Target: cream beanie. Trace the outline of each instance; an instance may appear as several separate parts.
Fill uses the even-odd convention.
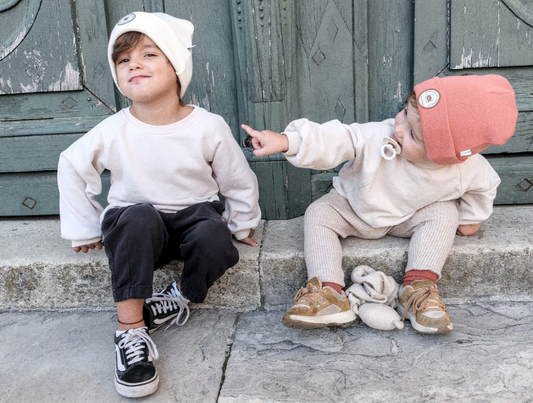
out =
[[[118,86],[115,64],[112,59],[113,47],[117,39],[123,34],[129,32],[139,32],[144,34],[150,38],[161,50],[169,60],[173,66],[180,81],[181,87],[180,98],[183,98],[192,77],[192,38],[194,27],[192,23],[186,20],[176,18],[164,13],[133,12],[120,19],[112,31],[109,39],[108,50],[108,59],[112,75],[116,85]]]

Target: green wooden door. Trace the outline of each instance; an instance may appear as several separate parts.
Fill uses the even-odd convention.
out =
[[[242,122],[260,129],[282,130],[293,118],[306,117],[318,122],[338,119],[345,123],[374,121],[392,117],[401,109],[414,83],[436,75],[496,72],[507,76],[517,91],[520,114],[517,134],[504,148],[486,151],[504,179],[498,198],[499,203],[531,203],[532,169],[530,164],[532,103],[530,46],[532,0],[495,2],[484,0],[428,0],[383,2],[363,0],[132,0],[125,2],[117,0],[0,0],[0,216],[48,215],[59,213],[55,171],[59,153],[93,126],[129,103],[114,88],[106,60],[107,36],[117,20],[131,11],[165,12],[194,22],[194,74],[184,100],[198,105],[225,117],[240,145],[246,135],[239,127]],[[335,171],[313,171],[294,168],[279,155],[258,159],[243,144],[243,150],[259,179],[261,208],[266,219],[283,219],[302,215],[309,204],[328,190]],[[512,33],[516,39],[508,46]]]
[[[107,41],[107,33],[105,27],[105,9],[103,1],[89,0],[74,2],[67,0],[0,0],[0,216],[46,215],[58,213],[58,196],[55,172],[57,165],[59,153],[82,134],[116,110],[113,83],[107,67],[105,45]]]
[[[259,129],[283,130],[291,120],[304,116],[321,123],[335,118],[347,123],[384,119],[396,115],[412,87],[412,53],[413,5],[402,1],[388,2],[341,0],[208,0],[184,1],[163,1],[163,11],[191,20],[195,24],[194,73],[188,96],[190,100],[225,117],[241,145],[246,135],[239,127],[242,122]],[[314,171],[295,168],[280,155],[261,158],[254,157],[250,149],[242,148],[258,178],[260,189],[260,202],[264,219],[285,219],[302,215],[309,204],[328,190],[335,171]]]
[[[533,203],[533,4],[533,0],[508,0],[498,1],[476,0],[417,0],[415,4],[414,75],[415,81],[419,82],[437,75],[442,76],[472,74],[501,74],[509,80],[515,91],[519,113],[515,134],[504,146],[490,147],[483,153],[499,174],[502,180],[495,203],[500,204]]]

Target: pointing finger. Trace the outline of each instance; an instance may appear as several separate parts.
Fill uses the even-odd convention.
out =
[[[241,128],[246,131],[247,134],[253,137],[257,137],[256,136],[261,133],[251,127],[247,125],[243,124],[242,123]]]

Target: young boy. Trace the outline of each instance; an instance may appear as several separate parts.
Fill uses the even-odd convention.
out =
[[[184,325],[189,315],[188,301],[203,302],[210,286],[238,261],[238,252],[232,242],[232,236],[248,245],[258,246],[252,237],[260,218],[257,181],[229,128],[222,118],[199,107],[183,103],[182,98],[190,81],[192,72],[191,40],[194,27],[190,22],[161,13],[134,12],[121,19],[111,33],[108,49],[109,62],[114,80],[121,92],[132,101],[132,106],[104,120],[61,154],[58,170],[62,237],[71,240],[75,252],[105,248],[112,275],[113,298],[116,302],[119,325],[115,336],[116,352],[115,386],[119,394],[129,397],[140,397],[156,392],[160,378],[153,362],[159,355],[149,334],[165,323]],[[153,272],[174,258],[185,261],[181,280],[152,295]],[[100,174],[106,169],[111,172],[111,186],[108,196],[109,206],[104,210],[93,198],[102,191]],[[218,196],[219,191],[225,198],[225,209]]]
[[[454,328],[436,285],[456,234],[466,236],[475,234],[492,212],[492,205],[500,179],[486,159],[477,153],[492,144],[502,144],[514,134],[517,114],[514,91],[506,79],[498,75],[434,78],[417,85],[409,98],[408,105],[395,118],[376,123],[346,125],[334,120],[321,125],[302,119],[294,121],[280,134],[268,130],[259,132],[243,124],[243,129],[251,136],[257,157],[283,152],[288,161],[298,167],[324,170],[348,161],[333,180],[333,190],[310,205],[305,214],[304,241],[304,255],[310,280],[296,295],[294,306],[287,310],[282,321],[285,326],[296,328],[311,328],[352,323],[356,318],[343,291],[342,248],[338,237],[354,236],[367,239],[376,239],[388,235],[411,238],[405,277],[399,292],[399,313],[409,320],[416,331],[427,334],[446,333]]]

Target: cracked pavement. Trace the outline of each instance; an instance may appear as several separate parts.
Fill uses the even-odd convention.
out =
[[[533,389],[533,301],[478,301],[464,304],[447,304],[456,330],[446,335],[426,336],[415,333],[407,322],[405,329],[386,332],[372,329],[361,323],[345,327],[299,330],[284,328],[280,321],[283,311],[259,311],[241,312],[217,309],[193,309],[188,324],[156,332],[153,336],[161,357],[158,364],[161,380],[159,389],[154,395],[138,400],[149,402],[366,402],[530,402]],[[111,311],[93,312],[51,312],[1,313],[0,377],[0,402],[119,402],[129,400],[118,396],[113,387],[114,354],[113,338],[116,322],[116,315]]]

